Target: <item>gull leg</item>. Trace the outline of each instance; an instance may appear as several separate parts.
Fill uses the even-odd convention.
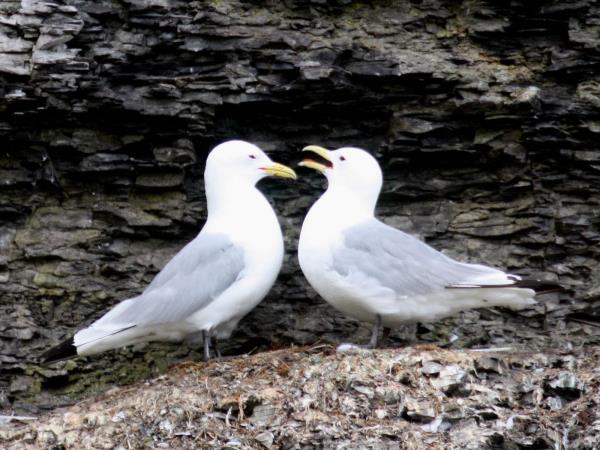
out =
[[[373,349],[377,347],[378,341],[379,333],[382,323],[382,319],[380,315],[376,315],[375,320],[373,324],[372,333],[369,343],[365,345],[359,345],[348,343],[343,343],[337,346],[337,352],[345,352],[350,351],[353,349],[361,348],[366,349]],[[389,334],[389,329],[385,327],[384,332],[388,329],[387,334]]]
[[[381,327],[382,321],[381,317],[380,315],[376,315],[374,324],[373,325],[372,333],[371,338],[367,347],[368,348],[373,348],[373,349],[377,347],[379,339],[379,332]]]
[[[222,355],[220,349],[217,337],[215,336],[213,336],[212,340],[213,348],[216,354],[216,356],[219,361],[222,359]]]
[[[207,330],[202,330],[203,341],[204,353],[204,358],[203,358],[205,362],[209,361],[210,357],[210,334]]]
[[[391,328],[385,327],[384,326],[383,331],[381,343],[384,344],[387,340],[388,339],[391,332]]]

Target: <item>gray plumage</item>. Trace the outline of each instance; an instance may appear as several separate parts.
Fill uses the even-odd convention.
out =
[[[244,268],[244,254],[242,249],[231,242],[226,236],[217,234],[201,234],[182,249],[160,272],[140,296],[129,299],[118,304],[91,327],[80,331],[76,336],[76,345],[82,345],[88,342],[133,326],[142,327],[149,325],[183,321],[195,312],[204,308],[235,282]],[[110,323],[110,329],[103,327]]]
[[[460,285],[469,285],[484,277],[496,276],[504,278],[503,272],[489,267],[473,264],[462,263],[452,259],[410,235],[387,225],[374,218],[362,224],[348,228],[343,233],[343,245],[332,252],[333,262],[332,269],[343,276],[359,273],[363,276],[376,280],[381,285],[389,288],[403,296],[411,296],[426,295],[444,288]],[[503,284],[501,280],[498,284]]]

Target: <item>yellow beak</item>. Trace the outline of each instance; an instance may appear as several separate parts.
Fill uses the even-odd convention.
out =
[[[296,180],[297,176],[294,170],[282,164],[276,163],[272,163],[274,164],[260,168],[269,175],[274,176]]]
[[[332,163],[332,159],[330,155],[330,151],[320,146],[314,145],[310,145],[303,148],[302,151],[309,151],[314,153],[320,156],[324,159]],[[297,165],[304,167],[306,167],[322,172],[332,167],[322,164],[310,159],[305,159]]]

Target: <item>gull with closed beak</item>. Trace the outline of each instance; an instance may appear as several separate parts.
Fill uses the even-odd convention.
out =
[[[265,197],[255,186],[258,181],[267,176],[296,179],[296,173],[288,167],[274,162],[257,146],[244,141],[232,140],[219,145],[211,151],[207,159],[204,177],[207,206],[207,220],[200,233],[170,260],[140,295],[120,302],[99,319],[76,333],[72,338],[42,354],[42,360],[48,362],[79,355],[90,355],[116,348],[147,341],[178,341],[200,332],[203,336],[205,361],[210,358],[210,339],[228,338],[240,320],[264,298],[274,283],[282,265],[284,249],[281,229],[274,211]]]

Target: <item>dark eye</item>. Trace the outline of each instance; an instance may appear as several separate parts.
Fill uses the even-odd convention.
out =
[[[347,159],[343,156],[340,156],[339,159],[340,161],[344,161]]]
[[[256,156],[251,154],[250,156],[249,154],[249,158],[254,159],[256,159]]]

